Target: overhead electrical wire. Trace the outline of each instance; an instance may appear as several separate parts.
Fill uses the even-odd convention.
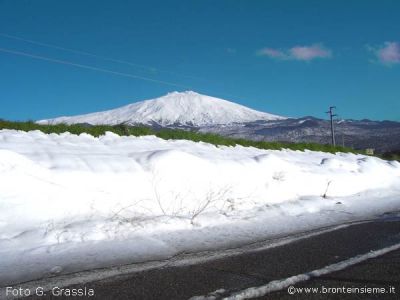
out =
[[[164,70],[153,67],[135,63],[128,61],[104,56],[88,52],[60,46],[29,39],[3,33],[0,32],[0,36],[5,38],[17,40],[44,47],[51,48],[68,52],[81,55],[87,56],[99,59],[116,63],[128,65],[134,67],[141,68],[149,72],[156,72],[169,74],[171,75],[184,77],[193,79],[197,79],[207,81],[207,79],[202,78],[195,76],[188,75],[174,72]]]
[[[34,54],[29,53],[5,48],[0,48],[0,51],[6,53],[23,56],[55,63],[67,65],[95,71],[112,74],[120,76],[148,81],[167,85],[179,87],[187,89],[191,89],[191,87],[184,85],[166,81],[159,80],[141,76],[131,74],[122,72],[115,71],[83,64],[81,64],[69,61],[51,58]]]
[[[52,44],[24,38],[0,32],[0,36],[5,38],[17,40],[44,47],[56,49],[80,55],[96,58],[103,60],[127,65],[144,69],[148,71],[162,73],[205,81],[209,81],[209,80],[195,76],[188,75],[164,70],[149,66],[138,64],[123,60],[103,56],[88,52],[60,46]],[[11,54],[29,57],[55,63],[74,66],[95,71],[137,79],[158,83],[187,89],[191,90],[193,87],[182,84],[166,81],[154,79],[142,76],[135,75],[92,66],[84,64],[74,63],[74,62],[56,59],[38,55],[20,51],[3,48],[0,48],[0,51]],[[216,93],[223,97],[227,97],[244,98],[236,95],[225,93]]]

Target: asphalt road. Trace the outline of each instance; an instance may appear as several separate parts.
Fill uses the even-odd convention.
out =
[[[290,294],[287,289],[256,299],[280,299],[284,300],[303,299],[341,299],[345,300],[362,299],[400,299],[400,249],[376,258],[371,259],[341,271],[310,280],[301,284],[295,285]],[[379,289],[379,293],[366,293],[366,288],[371,288]],[[360,292],[364,287],[364,292],[351,293],[351,288],[358,288]],[[310,292],[310,288],[319,288],[317,293]],[[328,293],[328,288],[336,288]]]
[[[189,266],[180,266],[149,270],[101,280],[94,282],[67,287],[70,289],[79,288],[93,289],[96,294],[88,299],[147,300],[160,299],[188,299],[197,295],[206,295],[221,288],[225,290],[218,299],[252,286],[260,286],[274,280],[285,278],[324,267],[370,251],[387,247],[400,242],[400,221],[395,220],[359,224],[303,239],[281,246],[260,251],[247,253],[206,262]],[[344,287],[374,287],[393,288],[391,294],[346,294],[340,293],[320,294],[312,294],[300,291],[291,296],[286,289],[257,299],[400,299],[400,251],[395,251],[361,263],[347,269],[310,280],[295,286],[296,288],[315,287],[331,287],[335,288]],[[72,299],[72,297],[52,296],[49,291],[45,297],[32,296],[23,299]],[[86,297],[78,297],[74,299],[83,299]]]

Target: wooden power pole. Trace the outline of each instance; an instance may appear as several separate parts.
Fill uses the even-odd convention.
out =
[[[333,113],[333,110],[337,108],[334,106],[330,106],[329,109],[329,111],[325,113],[328,113],[330,117],[331,133],[332,146],[336,146],[335,135],[334,126],[333,117],[337,116],[337,115]]]

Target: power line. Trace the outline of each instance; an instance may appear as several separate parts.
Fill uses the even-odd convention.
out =
[[[81,55],[101,59],[107,61],[128,65],[134,67],[138,67],[150,71],[154,71],[188,78],[197,79],[204,81],[211,82],[211,81],[200,77],[183,74],[159,69],[154,67],[142,65],[123,60],[103,56],[88,52],[51,44],[7,34],[0,32],[0,36],[7,38],[21,41],[36,45],[60,50]],[[138,79],[179,87],[192,90],[193,88],[185,85],[159,80],[149,78],[141,76],[133,75],[132,74],[114,71],[102,68],[93,67],[88,65],[80,64],[67,61],[50,58],[19,51],[12,50],[4,48],[0,48],[4,52],[15,54],[57,63],[79,67],[96,71]],[[230,97],[243,98],[245,97],[227,93],[214,93],[224,97]]]
[[[180,76],[193,79],[198,79],[208,81],[207,79],[202,78],[195,76],[188,75],[174,72],[163,70],[150,66],[133,63],[129,61],[112,58],[84,51],[74,49],[51,44],[24,38],[16,36],[3,33],[0,33],[0,36],[7,38],[21,41],[40,46],[64,51],[69,52],[76,54],[87,56],[99,59],[116,63],[128,65],[132,67],[136,67],[144,69],[151,72],[157,71],[156,72],[171,74],[170,75]]]
[[[25,52],[17,51],[4,48],[0,48],[0,51],[3,52],[32,58],[46,61],[61,64],[73,66],[85,69],[116,75],[137,79],[158,83],[173,86],[179,87],[187,89],[192,89],[191,87],[171,82],[164,81],[131,74],[115,71],[110,70],[102,68],[95,67],[88,65],[80,64],[68,61],[50,58],[49,57],[41,56]]]

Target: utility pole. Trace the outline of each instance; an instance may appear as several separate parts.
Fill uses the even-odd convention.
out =
[[[330,106],[329,109],[329,111],[325,113],[328,113],[330,117],[331,131],[332,146],[336,146],[335,135],[334,126],[333,117],[337,116],[337,115],[333,113],[333,109],[336,109],[336,106]]]

